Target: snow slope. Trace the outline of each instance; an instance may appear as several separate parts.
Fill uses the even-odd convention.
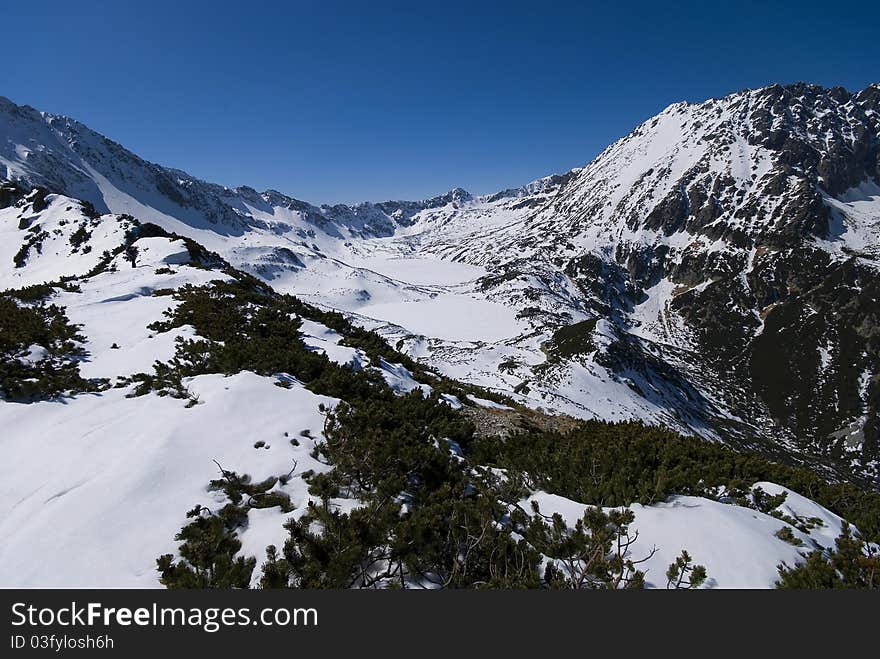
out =
[[[146,161],[75,120],[0,100],[0,170],[9,178],[88,200],[99,210],[130,214],[196,240],[243,270],[319,306],[341,310],[440,373],[514,395],[525,404],[585,418],[634,419],[744,446],[760,443],[769,451],[818,453],[827,462],[841,450],[835,437],[853,427],[870,437],[852,463],[828,465],[831,472],[854,470],[862,477],[879,479],[875,384],[862,391],[832,323],[839,310],[830,308],[815,344],[830,358],[787,383],[781,404],[766,393],[780,383],[758,382],[751,365],[763,343],[782,333],[764,333],[768,315],[794,317],[801,292],[822,287],[818,272],[862,291],[848,326],[870,324],[872,292],[861,284],[879,269],[880,85],[857,92],[800,84],[747,90],[701,103],[675,103],[613,144],[586,166],[493,194],[474,196],[459,188],[427,200],[316,206],[276,192],[219,186]],[[556,358],[547,352],[557,330],[588,320],[600,320],[575,352]],[[783,337],[769,350],[784,362],[778,370],[804,368],[797,346],[810,339]],[[876,382],[880,357],[868,341],[854,370]],[[807,390],[801,383],[825,377],[819,371],[829,371],[828,381],[844,381],[846,406],[829,390]],[[0,258],[11,258],[21,245],[10,222],[8,238]],[[46,280],[34,257],[35,266],[12,276]],[[52,206],[43,220],[49,228],[60,209]],[[72,253],[86,270],[94,256]],[[827,425],[810,417],[812,408],[821,409]],[[46,250],[58,250],[50,232]]]
[[[239,267],[313,303],[345,311],[441,372],[498,390],[516,390],[524,403],[586,418],[637,419],[712,438],[724,434],[792,438],[749,384],[708,363],[702,329],[675,306],[683,294],[707,297],[706,310],[718,306],[719,279],[732,271],[749,295],[759,279],[779,280],[779,272],[765,273],[765,260],[777,247],[752,244],[802,221],[801,201],[813,186],[832,215],[830,231],[806,238],[839,261],[856,249],[866,263],[876,264],[878,214],[876,179],[857,163],[878,127],[878,85],[856,93],[804,85],[775,85],[697,104],[675,103],[610,146],[587,166],[490,195],[474,196],[459,188],[431,199],[318,207],[274,191],[221,187],[146,161],[76,121],[0,100],[0,163],[7,177],[90,200],[98,210],[129,214],[195,239]],[[549,364],[544,348],[556,329],[591,318],[606,318],[614,328],[593,340],[600,348]],[[738,311],[742,332],[758,334],[769,306],[759,301]],[[652,357],[613,352],[634,336]],[[741,291],[730,290],[726,304],[739,307]],[[861,417],[840,413],[843,427]],[[789,175],[788,152],[799,160]],[[50,275],[33,268],[32,280]]]
[[[880,361],[870,328],[876,326],[880,241],[880,85],[856,93],[794,84],[749,90],[697,104],[676,103],[614,143],[587,166],[491,195],[473,196],[459,188],[430,199],[318,207],[274,191],[222,187],[143,160],[79,122],[0,99],[0,177],[30,189],[0,209],[0,291],[76,276],[80,292],[58,291],[48,301],[61,305],[86,338],[81,375],[118,382],[172,356],[176,339],[195,336],[187,325],[160,335],[147,328],[176,303],[158,292],[227,277],[221,272],[196,266],[183,238],[141,237],[135,254],[117,252],[135,223],[124,212],[196,241],[242,270],[322,308],[337,309],[438,373],[504,393],[522,404],[583,418],[642,421],[720,440],[869,481],[880,477],[877,399]],[[321,468],[308,453],[320,434],[319,404],[332,405],[285,374],[267,378],[244,372],[231,377],[201,376],[185,383],[199,404],[154,395],[128,399],[126,387],[30,405],[0,401],[0,527],[7,541],[0,549],[0,585],[155,585],[154,558],[171,550],[188,506],[219,503],[205,488],[220,463],[258,478]],[[647,580],[661,588],[665,567],[683,546],[708,567],[715,587],[767,587],[775,580],[777,563],[797,560],[800,550],[772,535],[784,523],[754,510],[694,497],[679,497],[651,507],[634,506],[642,551],[657,544]],[[371,361],[319,322],[303,322],[304,344],[337,363],[379,370],[393,390],[431,390],[400,364]],[[243,550],[260,558],[266,543],[280,543],[285,515],[277,509],[250,510]],[[841,520],[810,501],[790,492],[782,512],[821,518],[825,525],[799,536],[807,547],[830,546]],[[543,511],[577,516],[586,504],[536,492]],[[299,511],[308,498],[300,478],[283,485]],[[86,277],[106,260],[109,270]],[[41,358],[35,346],[24,359]]]
[[[273,488],[288,495],[295,510],[286,514],[278,507],[248,510],[248,523],[241,532],[242,554],[262,561],[267,544],[283,545],[285,520],[303,513],[310,498],[301,473],[329,469],[311,455],[316,442],[321,441],[324,417],[319,407],[332,408],[339,401],[312,393],[286,373],[266,378],[247,371],[230,376],[206,375],[185,379],[188,400],[150,394],[133,398],[124,377],[149,369],[153,361],[172,357],[175,337],[194,337],[191,326],[160,334],[147,329],[177,302],[160,291],[229,278],[224,273],[194,264],[188,245],[178,238],[144,236],[135,241],[136,257],[120,251],[100,273],[76,279],[77,290],[57,290],[48,301],[64,307],[71,321],[80,325],[88,354],[79,365],[83,376],[107,378],[121,386],[94,393],[28,404],[0,400],[0,532],[6,540],[0,548],[0,587],[158,587],[155,557],[176,551],[175,533],[186,523],[185,511],[199,504],[215,510],[226,501],[221,494],[207,490],[208,481],[220,477],[218,464],[259,481],[288,474],[291,478]],[[678,497],[654,506],[633,506],[640,538],[632,553],[635,559],[656,545],[657,551],[647,564],[649,585],[662,588],[665,568],[684,546],[709,569],[711,587],[772,587],[779,562],[797,562],[801,551],[831,545],[842,520],[815,503],[789,491],[782,513],[820,518],[825,524],[809,533],[793,530],[806,544],[799,550],[772,535],[785,523],[754,510],[694,497]],[[96,240],[92,251],[117,249],[130,220],[109,214],[89,219],[72,199],[50,195],[48,207],[33,219],[53,235],[58,249],[49,246],[20,269],[9,260],[0,262],[0,277],[7,286],[62,276],[68,266],[79,272],[91,264],[69,257],[70,235],[87,219],[94,230],[84,245]],[[340,344],[341,336],[316,321],[302,321],[302,342],[337,363],[378,369],[395,392],[432,389],[417,381],[404,366],[381,360],[374,365],[362,351]],[[587,504],[537,492],[532,497],[546,514],[557,512],[573,522]],[[499,410],[506,407],[474,396],[471,402]],[[459,409],[463,401],[445,394],[444,402]],[[760,486],[773,495],[783,488],[764,482]],[[351,508],[357,501],[338,500],[339,507]],[[613,387],[604,392],[612,405]],[[4,227],[15,238],[19,229]],[[28,273],[32,263],[40,276]]]
[[[4,432],[0,528],[7,540],[0,549],[0,583],[5,587],[159,587],[154,565],[157,555],[176,552],[175,534],[185,523],[184,511],[198,504],[219,508],[220,498],[204,489],[209,481],[220,477],[215,461],[260,480],[289,473],[296,462],[295,474],[310,469],[318,471],[327,468],[309,456],[314,441],[300,434],[309,429],[318,438],[323,421],[318,404],[333,405],[335,401],[315,395],[298,385],[287,389],[275,386],[272,380],[244,372],[234,376],[199,376],[186,384],[200,404],[186,409],[184,401],[152,395],[126,399],[124,389],[62,402],[0,405],[0,426],[13,430]],[[308,498],[303,479],[293,478],[282,488],[300,510]],[[274,540],[279,546],[285,536],[278,508],[260,514],[275,517]],[[294,448],[284,433],[301,440]],[[253,447],[261,439],[269,448]],[[256,555],[263,557],[265,544]]]
[[[647,588],[667,588],[666,570],[683,548],[693,556],[696,563],[704,565],[709,576],[705,588],[772,588],[778,578],[777,566],[782,563],[793,565],[802,559],[803,547],[797,547],[773,535],[782,527],[786,527],[810,549],[834,547],[834,539],[840,534],[842,519],[818,505],[783,487],[770,483],[756,483],[770,494],[787,493],[786,502],[783,506],[787,512],[822,519],[823,525],[807,534],[767,514],[748,508],[699,497],[675,496],[668,501],[650,506],[631,505],[636,517],[629,530],[640,535],[630,552],[634,561],[650,557],[638,567],[645,572]],[[558,496],[539,492],[527,501],[537,503],[544,514],[559,513],[568,524],[573,525],[583,514],[585,505]]]

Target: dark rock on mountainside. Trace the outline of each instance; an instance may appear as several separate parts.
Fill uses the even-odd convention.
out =
[[[880,482],[880,84],[855,92],[800,83],[745,91],[700,103],[676,103],[642,124],[582,168],[489,195],[475,196],[459,188],[427,200],[316,206],[273,191],[223,187],[148,162],[74,120],[0,100],[0,155],[9,180],[0,186],[0,207],[18,204],[33,186],[87,200],[97,212],[128,213],[182,234],[196,233],[232,263],[282,288],[302,275],[314,299],[356,314],[372,297],[370,286],[405,299],[432,299],[448,289],[406,284],[356,265],[376,252],[399,258],[439,258],[481,267],[485,272],[453,287],[456,293],[512,307],[519,325],[502,341],[450,342],[389,323],[381,325],[394,342],[437,369],[518,395],[529,405],[580,416],[641,420],[751,448],[846,478]],[[38,212],[22,208],[21,223]]]

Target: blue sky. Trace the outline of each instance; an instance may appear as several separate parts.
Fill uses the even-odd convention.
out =
[[[71,115],[146,158],[222,184],[276,189],[316,203],[427,197],[459,185],[476,193],[491,192],[585,164],[612,141],[675,100],[695,101],[773,82],[806,81],[857,89],[880,80],[880,41],[876,33],[880,11],[876,2],[793,3],[751,2],[598,3],[440,2],[190,2],[14,2],[3,7],[3,60],[0,64],[0,95],[52,112]]]

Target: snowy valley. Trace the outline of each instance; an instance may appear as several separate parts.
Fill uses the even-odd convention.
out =
[[[639,585],[661,589],[676,581],[666,572],[685,548],[707,575],[699,587],[770,587],[810,552],[832,549],[843,528],[862,535],[869,560],[880,531],[880,85],[856,93],[797,84],[750,90],[698,104],[677,103],[612,145],[585,167],[493,194],[474,196],[461,189],[424,201],[315,206],[280,193],[215,185],[148,162],[72,119],[0,100],[0,270],[1,330],[0,471],[0,586],[180,587],[205,576],[188,549],[216,533],[228,549],[217,561],[232,581],[222,584],[377,587]],[[343,566],[320,563],[327,528],[357,536],[358,554]],[[602,567],[585,565],[590,542],[578,528],[592,513],[597,527],[613,529]],[[464,518],[465,536],[443,542],[428,531]],[[640,448],[630,459],[617,441],[623,435]],[[473,542],[478,560],[461,562],[461,547]],[[418,539],[429,549],[404,551]],[[396,432],[405,417],[414,431]]]

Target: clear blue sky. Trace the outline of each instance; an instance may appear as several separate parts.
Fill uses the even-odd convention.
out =
[[[423,198],[459,185],[476,193],[490,192],[585,164],[605,146],[672,102],[703,99],[773,82],[806,81],[857,89],[880,80],[880,2],[712,2],[495,3],[438,1],[384,2],[297,2],[152,0],[148,2],[25,2],[4,3],[0,94],[43,110],[71,115],[148,159],[224,184],[276,189],[313,202]]]

